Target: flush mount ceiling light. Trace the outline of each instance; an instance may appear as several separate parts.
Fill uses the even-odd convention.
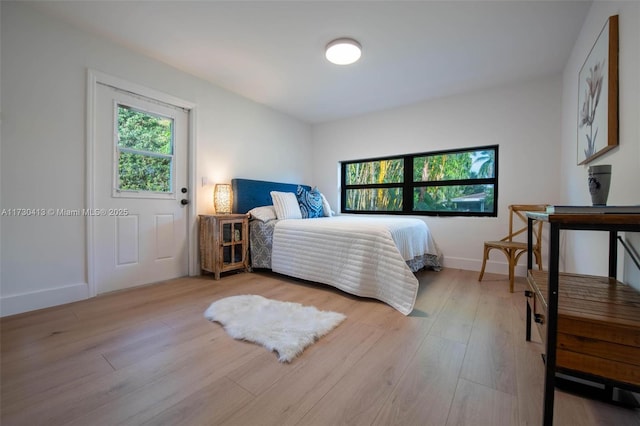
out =
[[[331,62],[338,65],[347,65],[355,62],[361,57],[361,45],[355,40],[348,38],[340,38],[330,42],[326,47],[325,57]]]

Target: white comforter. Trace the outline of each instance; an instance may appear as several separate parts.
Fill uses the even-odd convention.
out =
[[[328,284],[354,295],[374,298],[384,302],[406,315],[413,310],[418,288],[418,281],[405,262],[424,253],[438,255],[438,250],[426,225],[422,220],[409,218],[383,218],[340,216],[307,220],[281,220],[276,224],[273,237],[272,271],[303,279]]]

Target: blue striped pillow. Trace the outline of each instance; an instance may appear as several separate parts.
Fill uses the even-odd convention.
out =
[[[315,186],[310,192],[301,186],[298,186],[296,193],[301,212],[302,218],[318,218],[324,216],[323,204],[321,192]]]

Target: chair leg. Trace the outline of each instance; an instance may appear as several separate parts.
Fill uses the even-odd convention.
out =
[[[534,251],[535,256],[536,258],[536,262],[540,271],[542,271],[542,259],[541,252],[539,251]]]
[[[515,265],[516,261],[515,256],[516,252],[514,251],[510,251],[508,256],[509,266],[509,287],[510,293],[514,293],[514,287],[515,269]]]
[[[482,281],[483,276],[485,271],[486,263],[490,249],[486,246],[484,248],[483,261],[482,266],[478,280],[478,281]]]

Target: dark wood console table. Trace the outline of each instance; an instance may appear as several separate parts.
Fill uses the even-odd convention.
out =
[[[546,341],[543,425],[552,425],[557,371],[568,371],[597,380],[607,386],[615,385],[622,388],[640,390],[640,293],[616,280],[617,268],[617,233],[626,231],[640,232],[640,214],[555,214],[528,212],[528,239],[529,249],[527,258],[528,282],[531,289],[527,294],[527,340],[530,340],[531,321],[532,313],[540,328],[542,339]],[[609,232],[609,276],[601,277],[559,273],[559,243],[561,230],[592,230]],[[532,269],[532,229],[534,221],[549,223],[550,230],[548,269],[545,273]]]

